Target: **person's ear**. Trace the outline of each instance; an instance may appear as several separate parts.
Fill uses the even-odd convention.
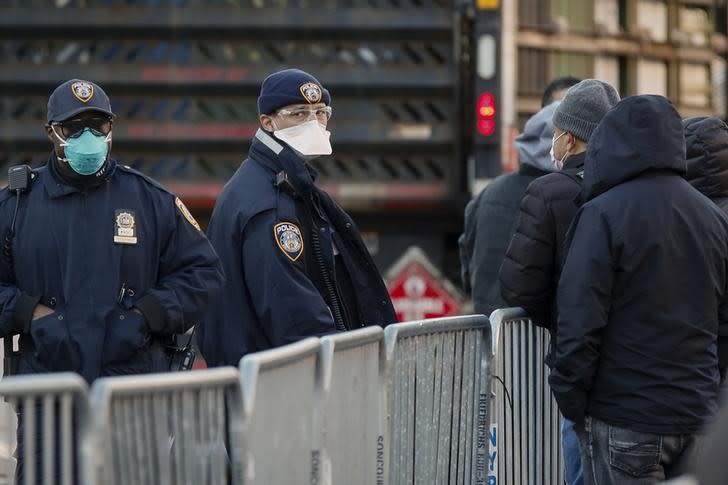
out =
[[[46,133],[48,138],[51,143],[55,144],[57,139],[53,132],[53,130],[49,123],[45,125]]]
[[[271,132],[275,131],[275,129],[272,118],[268,115],[264,114],[259,117],[261,126],[265,131]]]

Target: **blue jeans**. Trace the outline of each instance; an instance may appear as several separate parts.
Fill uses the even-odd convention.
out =
[[[561,417],[561,442],[565,471],[565,480],[567,485],[582,485],[584,484],[579,443],[578,437],[572,422],[565,418]]]
[[[579,440],[584,476],[584,484],[589,485],[651,485],[678,476],[686,470],[682,469],[695,452],[697,436],[688,434],[664,435],[646,433],[613,426],[591,417],[587,416],[583,425],[575,427]]]

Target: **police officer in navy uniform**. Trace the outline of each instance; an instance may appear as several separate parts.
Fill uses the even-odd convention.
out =
[[[49,98],[46,131],[54,148],[46,165],[34,171],[28,190],[19,194],[6,188],[0,194],[0,229],[5,245],[0,261],[0,337],[8,339],[19,333],[20,350],[12,365],[19,374],[74,371],[90,382],[101,376],[167,371],[169,366],[162,346],[174,334],[183,333],[201,318],[211,294],[219,290],[224,278],[219,259],[197,223],[180,200],[150,178],[109,158],[114,117],[107,94],[93,82],[75,79],[59,85]],[[23,434],[19,429],[19,445]]]
[[[314,184],[317,173],[306,161],[332,152],[327,125],[332,113],[330,94],[315,77],[298,69],[287,69],[270,75],[263,81],[258,102],[261,127],[254,137],[248,157],[226,185],[216,204],[208,229],[208,236],[223,262],[227,279],[223,294],[211,304],[199,332],[202,352],[209,365],[236,365],[243,355],[290,343],[308,336],[317,336],[373,325],[384,326],[397,320],[386,288],[352,219],[322,190]]]
[[[162,342],[171,335],[184,332],[202,317],[209,297],[221,287],[224,275],[214,250],[183,203],[155,181],[109,158],[114,116],[106,93],[93,82],[75,79],[61,84],[49,98],[46,130],[54,149],[46,166],[34,171],[30,189],[19,195],[7,188],[0,193],[0,228],[4,240],[12,231],[11,250],[3,252],[0,269],[0,336],[6,338],[20,334],[20,354],[16,363],[18,373],[74,371],[91,381],[100,376],[166,371]]]

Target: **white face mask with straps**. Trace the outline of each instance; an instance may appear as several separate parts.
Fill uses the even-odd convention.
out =
[[[288,128],[273,131],[274,135],[280,140],[286,143],[294,150],[308,160],[323,155],[329,155],[333,152],[330,142],[330,133],[325,126],[321,124],[316,120],[311,120]]]
[[[552,136],[552,142],[550,151],[550,155],[552,163],[556,169],[558,171],[562,170],[565,160],[568,155],[568,149],[560,160],[555,157],[554,146],[557,141],[564,135],[568,132],[562,132],[558,137],[554,138]]]

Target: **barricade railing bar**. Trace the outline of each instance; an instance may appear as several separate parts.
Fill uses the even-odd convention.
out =
[[[564,481],[559,410],[548,385],[549,368],[543,362],[549,351],[550,336],[547,330],[533,324],[527,314],[520,307],[495,310],[490,317],[494,340],[492,421],[490,435],[490,456],[496,458],[490,462],[489,475],[495,478],[495,483],[506,485],[516,485],[525,483],[537,485],[561,485]]]
[[[448,484],[487,484],[490,389],[491,336],[488,317],[476,315],[404,323],[387,327],[385,333],[388,402],[389,484],[439,483]]]
[[[139,375],[97,379],[90,394],[93,423],[83,438],[81,452],[83,459],[84,483],[89,484],[153,484],[168,485],[201,483],[218,485],[241,483],[242,403],[237,369],[229,367],[191,372]]]
[[[18,446],[17,453],[18,461],[22,463],[22,484],[54,484],[69,485],[77,483],[79,474],[76,450],[79,437],[87,428],[89,412],[88,405],[88,385],[79,375],[72,373],[58,373],[56,374],[22,375],[3,378],[0,382],[0,397],[12,406],[18,414]],[[14,421],[3,423],[2,428],[7,433],[15,433],[16,425]],[[12,481],[16,470],[4,470],[4,475]],[[16,462],[9,460],[5,463],[14,467]],[[6,419],[11,419],[15,416],[6,414]]]
[[[321,474],[320,423],[319,409],[322,401],[319,382],[319,358],[320,342],[318,338],[312,337],[286,346],[244,356],[240,362],[240,376],[242,388],[244,419],[243,447],[244,465],[243,479],[245,484],[304,483],[319,483]]]
[[[349,332],[323,337],[321,341],[321,382],[324,394],[322,414],[322,471],[331,471],[330,477],[322,473],[321,483],[360,485],[386,484],[387,453],[385,439],[385,427],[386,413],[384,331],[379,327],[373,326]]]

